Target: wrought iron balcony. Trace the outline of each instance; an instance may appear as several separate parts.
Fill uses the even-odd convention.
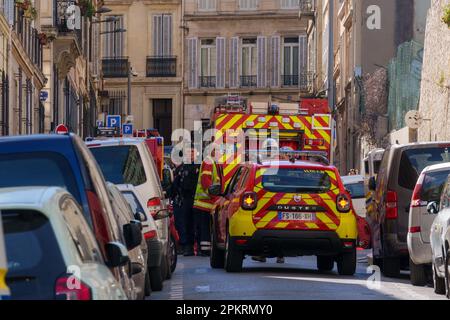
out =
[[[217,87],[216,86],[216,77],[214,76],[200,76],[199,79],[200,87],[205,88]]]
[[[298,86],[299,82],[299,75],[282,75],[282,85],[285,86]]]
[[[301,89],[302,90],[308,90],[312,87],[314,79],[314,73],[312,72],[303,72],[299,75],[282,75],[282,86],[287,87],[297,87]]]
[[[128,61],[128,57],[111,57],[109,58],[103,58],[102,61],[102,66],[103,76],[106,78],[123,78],[128,77],[129,65]]]
[[[70,21],[70,16],[67,9],[71,6],[77,5],[77,2],[73,0],[54,0],[54,23],[56,30],[57,28],[59,36],[74,36],[80,48],[82,47],[82,24],[81,17],[79,17],[79,23],[76,22],[76,18]],[[73,30],[69,28],[70,23],[76,25]]]
[[[177,63],[176,65],[177,60],[175,56],[148,56],[147,59],[146,73],[147,77],[176,77],[176,71]]]
[[[256,87],[257,85],[257,77],[256,75],[252,75],[248,76],[248,75],[246,76],[241,76],[240,79],[240,83],[241,87]]]

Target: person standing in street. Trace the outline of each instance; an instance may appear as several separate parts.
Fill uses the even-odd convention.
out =
[[[179,235],[179,244],[177,252],[179,254],[183,254],[184,250],[184,246],[186,245],[186,238],[183,225],[184,225],[183,200],[182,196],[181,181],[181,174],[182,164],[179,164],[176,168],[174,172],[174,180],[169,190],[168,194],[172,202],[174,211],[175,227]]]
[[[220,179],[215,161],[214,162],[213,156],[208,156],[202,162],[196,188],[194,206],[194,215],[196,223],[196,229],[199,233],[198,238],[200,242],[200,255],[205,256],[209,256],[211,247],[210,231],[211,217],[211,210],[216,199],[216,197],[209,195],[208,188],[214,184],[220,184]]]

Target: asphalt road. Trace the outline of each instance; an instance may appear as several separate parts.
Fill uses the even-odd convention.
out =
[[[401,279],[386,278],[375,273],[367,271],[367,252],[359,250],[357,272],[354,276],[339,276],[335,267],[333,271],[326,273],[319,273],[316,268],[316,257],[286,258],[285,264],[277,264],[275,259],[268,259],[266,263],[254,262],[248,256],[244,261],[244,270],[240,273],[228,273],[221,269],[212,269],[209,265],[209,257],[179,257],[177,268],[171,279],[164,282],[164,289],[160,292],[153,292],[150,298],[152,300],[181,300],[185,299],[200,300],[225,300],[229,299],[246,300],[332,300],[336,299],[353,300],[368,300],[417,299],[422,300],[445,299],[445,297],[434,294],[432,287],[415,287],[410,284],[408,272],[402,272]]]

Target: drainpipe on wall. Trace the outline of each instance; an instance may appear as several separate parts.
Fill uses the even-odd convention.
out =
[[[181,62],[181,90],[182,88],[181,97],[181,105],[182,103],[181,110],[182,124],[182,128],[185,128],[185,99],[184,84],[185,86],[184,75],[185,70],[184,68],[185,62],[184,64],[185,52],[185,27],[184,23],[185,5],[185,0],[182,0],[181,3],[182,3],[181,7],[181,30],[182,28],[181,37],[181,59],[183,59]]]

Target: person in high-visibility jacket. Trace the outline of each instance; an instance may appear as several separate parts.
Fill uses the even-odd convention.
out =
[[[211,208],[218,197],[212,196],[208,193],[208,188],[215,184],[220,184],[220,179],[215,161],[212,156],[208,156],[203,161],[201,167],[195,194],[194,207],[195,211],[194,215],[194,219],[197,232],[197,239],[199,242],[200,248],[200,255],[205,256],[209,255],[211,246],[210,231]]]

